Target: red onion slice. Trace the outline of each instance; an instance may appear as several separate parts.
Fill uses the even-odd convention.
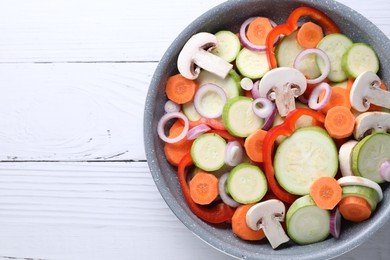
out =
[[[239,34],[239,38],[242,45],[246,48],[253,51],[265,51],[266,49],[266,45],[257,45],[250,42],[246,35],[246,29],[249,24],[258,17],[251,17],[244,21],[240,28]],[[273,21],[269,19],[270,22],[273,27],[276,27],[277,24]],[[279,41],[280,37],[278,36],[275,40],[274,46]]]
[[[270,129],[275,118],[277,113],[277,109],[275,105],[274,108],[270,116],[266,119],[264,124],[262,128],[264,130],[268,130]]]
[[[384,162],[381,165],[380,170],[380,174],[383,179],[388,182],[390,182],[390,160],[388,160]]]
[[[214,84],[205,84],[200,86],[195,95],[194,100],[194,104],[195,108],[200,115],[206,118],[217,118],[222,115],[223,107],[227,100],[226,92],[220,87]],[[206,98],[211,99],[213,98],[213,100],[203,100]]]
[[[211,128],[205,124],[200,124],[190,129],[187,134],[187,139],[190,140],[196,139],[198,137],[204,133],[205,133],[212,129]]]
[[[341,229],[341,215],[339,210],[337,206],[336,208],[333,209],[330,214],[330,232],[333,237],[338,238],[339,238]]]
[[[229,206],[235,208],[241,205],[241,204],[236,201],[227,194],[226,189],[226,184],[228,177],[230,173],[228,172],[224,174],[219,178],[218,186],[219,190],[219,194],[223,202]]]
[[[296,57],[294,61],[293,66],[295,69],[298,69],[298,65],[304,56],[311,54],[315,54],[319,56],[324,60],[325,66],[323,71],[321,75],[318,77],[314,79],[307,79],[307,83],[310,84],[316,84],[321,82],[326,79],[326,78],[330,72],[330,60],[326,53],[322,50],[317,48],[307,48],[309,49],[305,49],[299,53]]]
[[[322,109],[330,99],[332,92],[332,88],[328,83],[324,82],[321,83],[315,87],[310,95],[308,102],[308,105],[311,109],[316,110]],[[319,95],[324,91],[325,91],[325,95],[321,101],[319,103],[318,101]]]
[[[252,90],[254,84],[253,83],[252,79],[245,77],[241,79],[240,84],[242,89],[250,91],[251,90]]]
[[[260,97],[259,88],[259,86],[260,80],[258,80],[254,82],[251,92],[253,98],[256,99]]]
[[[264,97],[260,97],[256,99],[255,99],[252,104],[252,109],[255,114],[259,117],[264,119],[270,117],[270,116],[272,113],[275,106],[273,102],[268,99]]]
[[[180,105],[176,103],[171,100],[169,100],[165,103],[164,108],[164,109],[166,113],[175,112],[179,112],[180,110]]]
[[[239,164],[242,160],[243,156],[243,148],[239,142],[237,141],[229,141],[226,146],[225,151],[225,163],[230,166],[235,166]]]
[[[175,143],[181,140],[186,137],[189,127],[189,122],[187,117],[181,112],[170,112],[172,113],[167,113],[163,115],[160,119],[158,123],[157,130],[159,137],[164,141],[168,143]],[[165,126],[168,121],[175,118],[182,119],[184,122],[184,126],[183,130],[177,137],[171,138],[165,135]]]

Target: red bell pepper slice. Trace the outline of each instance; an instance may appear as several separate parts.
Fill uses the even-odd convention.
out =
[[[303,115],[307,115],[312,117],[315,125],[322,125],[325,119],[325,116],[319,112],[314,111],[310,109],[304,108],[297,108],[291,112],[287,115],[284,123],[273,128],[269,130],[264,139],[263,144],[264,167],[268,184],[273,193],[281,200],[291,205],[298,197],[298,196],[290,193],[283,189],[278,183],[275,177],[275,173],[273,165],[273,152],[274,144],[276,140],[279,136],[290,136],[296,129],[295,125],[298,119]]]
[[[212,207],[207,207],[196,204],[192,199],[190,195],[190,191],[186,179],[186,175],[185,168],[193,164],[192,158],[189,152],[183,157],[178,166],[178,176],[179,182],[181,186],[183,194],[186,200],[189,207],[194,214],[201,219],[207,222],[216,224],[226,222],[230,222],[235,211],[235,209],[222,202],[219,203]]]
[[[316,9],[309,7],[297,7],[290,15],[286,23],[277,26],[272,29],[267,36],[266,41],[267,55],[269,63],[271,69],[277,68],[277,61],[275,56],[274,47],[273,47],[275,40],[279,35],[283,35],[287,36],[293,32],[298,29],[298,21],[300,17],[306,16],[312,19],[320,24],[324,30],[326,34],[339,33],[340,31],[339,27],[324,13]]]

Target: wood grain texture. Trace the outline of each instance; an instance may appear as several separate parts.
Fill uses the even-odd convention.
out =
[[[178,259],[187,260],[210,259],[220,260],[232,258],[212,248],[192,234],[172,213],[158,192],[145,162],[104,162],[85,163],[67,162],[36,163],[32,162],[20,163],[0,163],[0,259],[7,257],[42,259],[102,260],[109,259]],[[338,259],[387,259],[386,242],[390,240],[389,223],[385,226],[366,243]]]
[[[172,0],[168,1],[148,0],[138,1],[130,0],[100,0],[90,1],[68,0],[43,0],[37,1],[21,0],[3,1],[0,10],[0,30],[1,34],[0,53],[0,62],[83,62],[100,61],[106,62],[131,61],[158,61],[170,44],[181,31],[195,19],[209,9],[225,1],[222,0],[204,0],[192,1]],[[378,26],[386,35],[390,35],[389,21],[390,1],[384,0],[377,0],[369,2],[350,0],[339,1],[361,13]]]
[[[37,160],[145,160],[143,141],[143,116],[144,104],[149,82],[156,65],[155,63],[77,63],[73,64],[65,63],[49,64],[0,64],[0,119],[0,160],[6,161]]]
[[[11,257],[41,259],[103,259],[167,259],[175,252],[184,259],[194,259],[195,255],[204,254],[216,259],[226,259],[224,255],[193,236],[176,218],[162,199],[155,186],[145,162],[79,163],[0,163],[0,257]],[[169,245],[166,249],[163,244]]]

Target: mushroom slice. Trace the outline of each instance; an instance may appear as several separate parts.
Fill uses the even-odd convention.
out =
[[[354,175],[352,169],[352,157],[351,159],[352,151],[353,149],[358,142],[359,141],[354,140],[350,140],[341,145],[341,146],[339,150],[339,163],[340,169],[342,176],[352,176]]]
[[[258,230],[263,229],[264,233],[271,244],[272,248],[276,248],[280,245],[290,240],[286,234],[280,222],[280,221],[284,221],[285,215],[285,205],[279,200],[274,199],[270,199],[259,203],[251,207],[247,213],[246,218],[247,225],[254,230]]]
[[[350,100],[352,107],[356,110],[360,112],[364,112],[368,110],[371,103],[386,108],[390,108],[390,92],[380,89],[381,79],[374,72],[368,71],[359,75],[355,80],[352,86],[350,93]]]
[[[280,115],[283,117],[287,115],[291,111],[295,109],[295,98],[301,95],[305,92],[307,85],[307,81],[304,75],[298,70],[293,68],[285,67],[280,67],[270,71],[265,74],[260,82],[259,87],[259,93],[261,97],[266,97],[272,101],[275,100],[276,106]]]
[[[197,78],[200,72],[200,68],[208,71],[222,78],[225,78],[229,72],[234,66],[223,59],[211,53],[209,50],[216,46],[218,42],[216,36],[210,33],[201,32],[192,36],[186,43],[179,54],[177,62],[177,66],[179,71],[182,76],[188,79],[193,80]]]
[[[376,133],[379,132],[389,132],[390,130],[390,113],[376,111],[374,112],[367,112],[363,113],[356,117],[355,122],[355,127],[353,133],[354,136],[356,140],[360,140],[366,136],[370,134]]]

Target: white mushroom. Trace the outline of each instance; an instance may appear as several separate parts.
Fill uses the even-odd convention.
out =
[[[270,199],[259,203],[251,207],[247,213],[246,218],[247,225],[254,230],[258,230],[263,229],[265,235],[273,248],[276,248],[280,245],[290,240],[286,234],[280,222],[284,221],[285,215],[285,205],[279,200],[274,199]]]
[[[354,175],[352,169],[352,161],[351,163],[352,157],[351,159],[352,151],[353,149],[358,142],[359,141],[354,140],[350,140],[341,145],[341,146],[339,150],[339,161],[340,169],[342,176],[352,176]]]
[[[217,75],[224,79],[232,68],[234,66],[223,59],[215,55],[208,51],[209,50],[216,46],[218,42],[216,36],[210,33],[201,32],[192,36],[186,43],[179,54],[177,62],[177,66],[180,74],[184,77],[193,80],[197,78],[199,74],[201,68],[210,72]]]
[[[355,127],[353,133],[356,140],[360,140],[366,136],[370,134],[376,133],[379,132],[390,132],[390,113],[376,111],[374,112],[367,112],[363,113],[356,117],[355,122]]]
[[[259,86],[259,93],[261,97],[266,97],[271,100],[275,100],[276,106],[280,115],[283,117],[287,115],[291,111],[295,109],[295,98],[301,95],[305,92],[307,85],[307,81],[304,75],[300,71],[293,68],[284,67],[280,67],[272,70],[266,73],[261,80]]]
[[[390,108],[390,92],[380,89],[381,80],[374,72],[368,71],[359,75],[355,80],[352,86],[350,93],[350,101],[353,108],[360,112],[366,112],[369,108],[370,104],[374,104],[386,108]]]

